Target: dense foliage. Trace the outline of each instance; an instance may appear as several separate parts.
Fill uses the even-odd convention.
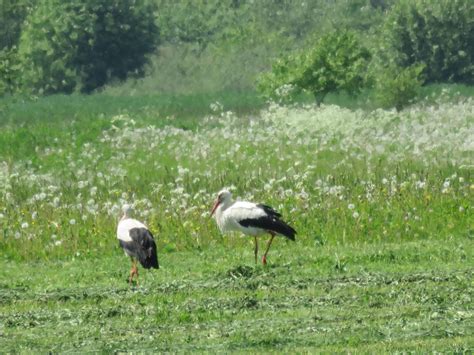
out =
[[[142,74],[147,54],[154,50],[159,38],[158,28],[155,24],[153,9],[144,2],[139,0],[131,2],[123,0],[107,1],[84,0],[72,2],[65,2],[58,0],[42,0],[26,21],[19,44],[19,54],[23,69],[22,76],[24,88],[39,93],[71,92],[78,88],[84,92],[89,92],[114,79],[125,80],[130,73]]]
[[[420,64],[404,68],[393,66],[385,68],[378,73],[375,86],[376,88],[375,94],[378,102],[382,107],[387,108],[395,107],[398,111],[399,110],[411,103],[415,102],[423,81],[421,74],[425,66]]]
[[[0,50],[7,48],[9,49],[17,45],[21,32],[24,19],[31,10],[35,1],[33,0],[0,0]]]
[[[21,75],[21,66],[18,62],[18,58],[17,54],[16,47],[10,48],[6,47],[0,50],[0,96],[7,94],[11,94],[15,92],[19,87],[19,78]]]
[[[17,91],[19,84],[19,79],[21,75],[21,66],[18,62],[17,51],[18,43],[20,36],[24,19],[33,7],[34,0],[0,0],[0,97],[6,94],[11,94]]]
[[[474,84],[474,1],[467,0],[400,0],[390,13],[383,33],[386,40],[386,44],[391,50],[380,55],[388,62],[393,62],[402,67],[408,67],[414,64],[425,64],[424,75],[427,82],[454,82],[470,84]]]
[[[319,0],[298,2],[290,0],[199,0],[195,1],[137,0],[131,2],[122,0],[112,2],[87,0],[64,2],[57,0],[3,0],[0,9],[0,95],[24,90],[36,93],[69,93],[75,91],[90,92],[103,85],[110,94],[171,93],[207,93],[227,91],[254,91],[258,85],[268,96],[285,95],[303,89],[314,95],[319,103],[329,93],[344,91],[355,94],[365,87],[364,93],[374,91],[383,107],[395,102],[399,108],[409,103],[413,92],[423,82],[452,82],[473,83],[473,6],[469,0],[417,0],[413,1],[375,0],[331,1]],[[354,37],[343,44],[346,28]],[[370,72],[365,71],[369,51],[371,55]],[[424,71],[416,74],[411,68],[423,65]],[[143,79],[147,57],[151,60]],[[411,76],[409,88],[404,85]]]
[[[370,55],[369,51],[361,45],[354,34],[349,32],[336,32],[327,34],[317,41],[315,45],[308,50],[304,50],[300,53],[278,61],[274,65],[271,72],[262,76],[259,88],[270,96],[280,96],[287,86],[289,90],[294,88],[307,91],[314,95],[318,104],[322,102],[327,94],[331,92],[338,92],[343,90],[351,94],[356,94],[363,87],[366,68]]]

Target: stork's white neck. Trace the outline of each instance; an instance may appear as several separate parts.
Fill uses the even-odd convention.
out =
[[[130,215],[126,214],[123,214],[123,215],[120,220],[121,221],[131,218]]]
[[[226,220],[224,217],[224,213],[228,208],[234,204],[234,200],[233,202],[231,198],[224,200],[220,203],[215,212],[216,221],[218,225],[219,228],[222,232],[226,230]]]

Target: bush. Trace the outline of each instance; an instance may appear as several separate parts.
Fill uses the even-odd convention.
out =
[[[297,87],[295,84],[299,76],[298,70],[302,65],[301,61],[302,56],[297,54],[295,55],[290,55],[286,57],[277,59],[272,65],[272,70],[264,73],[259,76],[257,80],[257,90],[267,97],[281,101],[291,100],[295,94],[301,91],[301,88]]]
[[[345,91],[350,94],[357,94],[363,86],[367,64],[370,54],[367,49],[361,46],[355,35],[349,31],[340,33],[331,33],[322,37],[310,50],[278,60],[272,67],[272,71],[261,76],[259,80],[258,89],[269,96],[276,96],[281,92],[281,88],[291,87],[312,93],[319,105],[328,93],[333,92]]]
[[[22,23],[27,15],[31,10],[35,1],[33,0],[0,0],[0,50],[5,49],[10,49],[17,45],[20,36]]]
[[[0,49],[0,97],[6,94],[12,94],[17,91],[18,87],[18,79],[21,75],[20,66],[18,62],[16,47],[9,48]]]
[[[414,102],[423,83],[421,76],[424,66],[422,65],[414,65],[407,68],[403,68],[390,66],[377,75],[376,84],[376,98],[380,105],[385,108],[390,108],[395,107],[399,111],[404,107]]]
[[[419,63],[425,64],[424,74],[428,83],[435,82],[454,82],[470,84],[474,83],[474,66],[472,61],[474,54],[474,2],[470,0],[401,0],[393,8],[385,24],[384,36],[391,51],[387,51],[382,55],[386,61],[393,61],[397,66],[406,67]]]
[[[34,92],[48,94],[58,92],[69,93],[79,88],[82,92],[89,92],[102,86],[112,79],[125,80],[130,73],[141,76],[146,59],[146,55],[154,50],[158,42],[158,29],[154,22],[153,9],[143,0],[130,1],[124,0],[80,0],[72,2],[64,2],[60,0],[41,0],[37,7],[27,19],[20,39],[19,54],[23,71],[23,85]]]

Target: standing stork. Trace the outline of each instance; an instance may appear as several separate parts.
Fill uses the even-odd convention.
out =
[[[262,262],[265,266],[267,262],[266,258],[273,240],[276,235],[281,235],[291,240],[295,241],[296,230],[280,219],[281,215],[271,207],[267,205],[244,201],[233,201],[231,193],[224,189],[219,192],[216,200],[211,212],[211,217],[215,212],[215,218],[219,228],[223,233],[230,231],[239,231],[243,233],[254,237],[255,247],[254,251],[256,264],[258,261],[258,243],[257,236],[265,233],[269,233],[270,237],[264,254],[262,258]]]
[[[117,236],[120,245],[124,251],[131,259],[132,264],[129,277],[129,284],[131,285],[134,276],[136,276],[136,282],[138,286],[138,278],[137,259],[143,267],[147,269],[154,268],[159,269],[156,247],[156,245],[152,234],[144,224],[135,219],[131,218],[132,213],[132,209],[130,205],[125,205],[122,207],[123,215],[118,224],[117,231]]]

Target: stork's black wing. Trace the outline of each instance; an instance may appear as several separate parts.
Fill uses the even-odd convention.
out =
[[[152,233],[148,229],[144,228],[133,228],[128,232],[132,240],[133,241],[127,242],[120,240],[120,244],[122,248],[126,249],[134,255],[136,256],[142,266],[147,269],[152,268],[159,268],[156,244],[153,237]]]
[[[276,211],[271,207],[261,204],[256,206],[264,210],[265,215],[255,218],[245,218],[237,222],[244,227],[253,227],[262,229],[280,234],[286,237],[291,240],[295,240],[296,230],[289,225],[285,222],[280,219],[281,214]]]

